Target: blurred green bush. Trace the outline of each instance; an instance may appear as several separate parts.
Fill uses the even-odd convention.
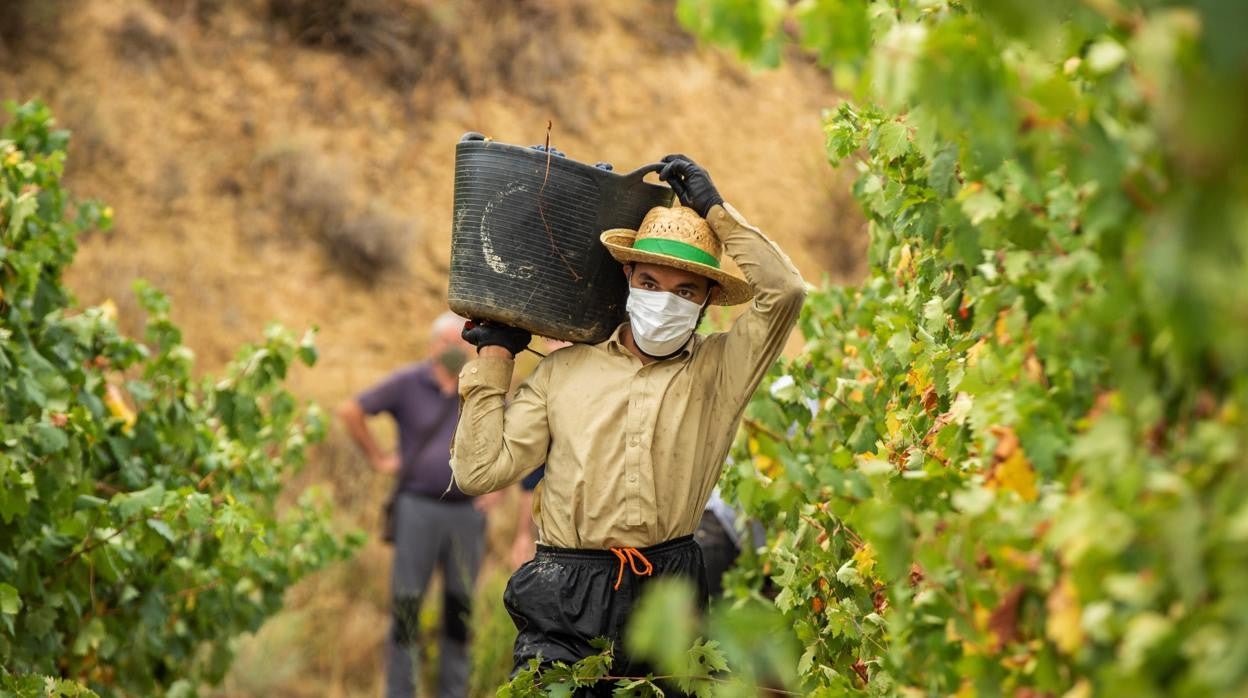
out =
[[[221,378],[194,378],[193,357],[171,319],[169,298],[143,283],[135,289],[148,316],[144,343],[119,333],[113,304],[79,309],[60,280],[74,257],[78,232],[111,225],[112,209],[94,202],[73,203],[61,184],[68,134],[54,129],[52,115],[42,104],[8,105],[12,117],[0,133],[0,445],[0,663],[10,673],[59,676],[81,682],[102,695],[194,695],[200,684],[219,681],[231,661],[229,638],[255,629],[282,605],[282,591],[301,577],[349,554],[359,537],[331,531],[326,502],[309,491],[289,511],[277,512],[276,499],[287,477],[301,466],[307,445],[323,435],[322,417],[314,406],[302,406],[282,386],[291,365],[316,361],[311,332],[300,339],[280,327],[271,327],[260,344],[244,347]],[[4,679],[14,687],[41,679]]]
[[[777,585],[777,599],[806,647],[798,669],[810,695],[1231,696],[1248,692],[1248,503],[1248,262],[1248,46],[1241,37],[1248,6],[1238,2],[804,1],[792,5],[764,0],[680,0],[678,13],[688,27],[750,60],[774,65],[794,40],[814,56],[848,97],[825,117],[828,158],[858,169],[854,193],[870,220],[870,277],[858,288],[827,287],[809,297],[800,326],[807,341],[804,355],[777,368],[751,407],[725,490],[770,527],[767,549],[752,574]]]

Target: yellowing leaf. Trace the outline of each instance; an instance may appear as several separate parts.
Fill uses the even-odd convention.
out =
[[[118,318],[118,309],[116,303],[110,298],[102,302],[99,307],[103,315],[112,322],[116,322]]]
[[[1225,424],[1236,424],[1239,420],[1240,412],[1238,406],[1231,401],[1227,401],[1222,407],[1218,415],[1218,420]],[[1,300],[3,295],[0,295]]]
[[[1034,501],[1038,495],[1034,470],[1030,462],[1026,457],[1016,434],[1010,427],[995,426],[990,430],[998,439],[993,455],[995,462],[989,474],[987,485],[995,489],[1003,489],[1015,492],[1025,501]]]
[[[991,614],[991,610],[975,601],[972,611],[972,618],[975,629],[980,632],[986,632]]]
[[[865,577],[871,575],[876,562],[876,557],[875,552],[870,543],[866,543],[853,554],[853,559],[861,575]]]
[[[120,388],[109,383],[106,388],[104,399],[104,403],[111,414],[116,418],[122,420],[124,430],[128,432],[131,430],[136,421],[136,416],[134,412],[128,405]]]
[[[1015,492],[1026,501],[1034,501],[1038,495],[1034,471],[1030,463],[1025,457],[1020,449],[996,466],[989,481],[990,486]]]
[[[1063,576],[1046,600],[1047,616],[1045,626],[1046,636],[1056,645],[1059,650],[1067,654],[1073,654],[1083,645],[1084,633],[1081,623],[1081,607],[1076,591],[1068,576]]]
[[[987,346],[987,342],[985,338],[981,338],[966,351],[966,362],[968,366],[975,366],[980,359],[981,355]]]
[[[1008,325],[1008,311],[1002,311],[997,317],[994,326],[994,334],[998,342],[1003,345],[1009,345],[1012,341],[1012,337],[1009,332]]]
[[[916,393],[922,395],[931,385],[931,380],[926,370],[916,369],[911,369],[906,376],[906,382],[914,389]]]
[[[1043,365],[1033,351],[1026,356],[1023,366],[1025,374],[1034,382],[1042,384],[1046,384],[1046,379]]]
[[[906,279],[913,277],[914,272],[913,268],[912,253],[909,244],[904,244],[900,249],[895,273],[899,283],[904,283]]]
[[[861,388],[856,388],[850,392],[847,399],[851,402],[855,402],[859,403],[863,402],[865,397],[863,392]]]
[[[886,417],[886,427],[888,435],[891,438],[895,437],[900,430],[901,426],[900,421],[893,412],[889,412]]]
[[[759,454],[753,457],[757,468],[760,472],[768,477],[773,479],[782,474],[783,470],[781,464],[775,459],[768,456]]]

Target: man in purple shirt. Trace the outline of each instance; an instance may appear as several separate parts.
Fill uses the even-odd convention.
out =
[[[439,652],[439,697],[467,696],[467,625],[473,588],[483,553],[486,497],[475,500],[453,485],[448,456],[458,417],[457,375],[466,361],[470,346],[459,337],[464,320],[448,311],[434,320],[428,360],[402,368],[338,408],[338,415],[375,470],[397,476],[396,492],[391,513],[395,548],[392,576],[392,631],[387,643],[387,697],[412,698],[415,688],[419,610],[435,565],[442,567],[444,584],[443,614]],[[370,432],[365,418],[383,413],[390,415],[397,425],[399,444],[398,454],[384,452]]]

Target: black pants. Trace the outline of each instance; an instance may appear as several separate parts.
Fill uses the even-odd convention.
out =
[[[652,672],[649,667],[628,657],[622,640],[630,614],[646,588],[653,580],[663,577],[684,577],[694,584],[701,608],[705,608],[707,597],[707,578],[701,551],[690,535],[638,550],[653,567],[651,576],[638,576],[627,563],[620,578],[620,559],[610,550],[569,549],[538,545],[534,559],[520,567],[510,579],[504,594],[504,603],[518,630],[514,651],[515,669],[525,668],[531,658],[540,657],[544,665],[560,660],[569,664],[598,652],[589,642],[599,636],[613,640],[616,651],[610,674],[617,676],[643,676]],[[613,685],[607,683],[597,689],[610,696]]]

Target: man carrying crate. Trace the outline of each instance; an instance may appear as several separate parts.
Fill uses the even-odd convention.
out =
[[[805,284],[788,257],[722,199],[705,170],[682,155],[669,155],[659,176],[674,189],[683,206],[651,209],[637,230],[607,230],[600,238],[629,276],[628,318],[605,343],[571,345],[548,355],[505,405],[515,355],[530,343],[528,331],[489,323],[467,323],[463,337],[478,347],[478,357],[460,372],[461,415],[451,462],[457,486],[470,495],[503,489],[544,463],[547,467],[534,512],[541,536],[536,556],[513,574],[503,599],[519,630],[513,655],[518,668],[533,658],[570,663],[596,652],[589,641],[602,635],[616,642],[615,676],[647,671],[624,655],[621,637],[630,613],[650,578],[666,576],[688,577],[706,597],[706,572],[693,534],[717,480],[747,402],[788,339],[805,296]],[[753,301],[728,331],[699,337],[693,333],[709,304],[734,305]],[[744,274],[744,280],[719,268],[722,250]]]

